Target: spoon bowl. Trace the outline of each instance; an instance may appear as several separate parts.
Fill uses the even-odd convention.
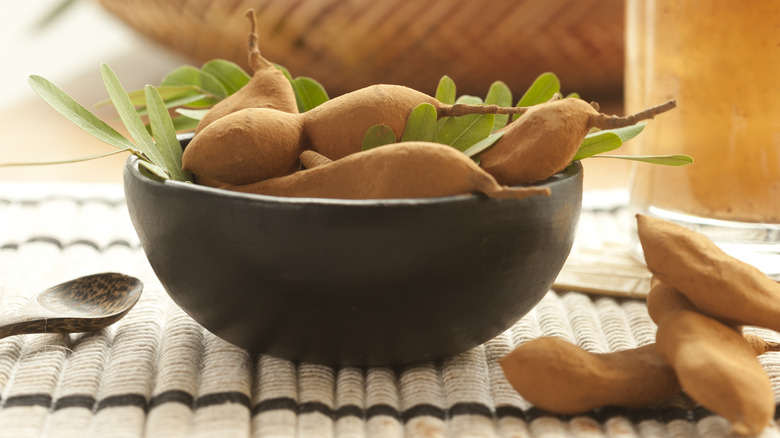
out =
[[[122,318],[133,307],[140,297],[143,285],[139,279],[119,273],[100,273],[77,278],[46,289],[35,296],[23,307],[12,316],[0,318],[0,338],[14,335],[40,333],[73,333],[99,330],[108,326]]]

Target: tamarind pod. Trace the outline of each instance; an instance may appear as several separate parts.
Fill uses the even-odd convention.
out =
[[[275,196],[350,199],[376,199],[423,198],[475,193],[482,193],[490,197],[520,199],[536,195],[549,195],[549,187],[510,188],[501,186],[470,159],[454,148],[440,144],[423,142],[403,142],[362,151],[317,167],[300,171],[290,175],[268,179],[250,184],[224,187],[230,190]]]
[[[678,291],[662,282],[655,277],[652,277],[650,290],[646,298],[646,304],[649,315],[656,325],[660,325],[662,320],[669,315],[681,310],[695,311],[696,309],[692,302]]]
[[[226,115],[245,108],[269,108],[290,113],[298,113],[298,108],[293,87],[286,75],[262,56],[258,47],[257,40],[256,17],[253,9],[249,9],[246,14],[250,22],[250,31],[248,41],[248,55],[249,65],[253,70],[253,74],[249,82],[233,94],[214,105],[199,122],[195,130],[196,134],[216,120]]]
[[[304,150],[299,156],[299,160],[304,168],[309,169],[333,162],[330,159],[314,151],[310,150]]]
[[[401,138],[409,115],[416,106],[425,103],[433,105],[437,111],[437,118],[470,114],[488,114],[492,113],[511,114],[520,114],[526,112],[528,108],[522,107],[500,107],[493,105],[444,104],[432,96],[401,85],[377,84],[353,91],[331,99],[303,114],[304,122],[304,134],[309,140],[312,149],[331,159],[336,160],[360,151],[365,133],[373,126],[380,124],[387,125],[394,132],[396,140]]]
[[[522,397],[536,406],[551,412],[563,414],[580,414],[603,406],[616,406],[634,408],[643,407],[664,401],[681,391],[672,367],[662,359],[652,343],[638,348],[608,353],[591,353],[562,339],[551,337],[542,337],[527,342],[517,347],[499,362],[508,381]]]
[[[737,330],[696,311],[680,310],[666,316],[658,327],[656,338],[656,346],[660,354],[672,367],[683,390],[693,399],[703,406],[731,421],[733,431],[741,435],[755,435],[771,422],[775,409],[774,396],[769,378],[756,358],[756,352]]]
[[[647,109],[632,115],[621,117],[602,114],[591,104],[576,98],[566,98],[558,100],[553,100],[530,107],[522,117],[502,128],[503,135],[495,144],[480,155],[481,166],[495,177],[500,184],[509,185],[517,185],[533,183],[546,179],[562,170],[570,164],[580,145],[592,128],[611,129],[632,125],[642,120],[652,118],[675,107],[675,101],[670,101]]]
[[[245,184],[269,178],[290,174],[299,168],[298,157],[304,145],[301,135],[301,124],[302,120],[298,114],[292,114],[268,108],[246,108],[227,115],[217,120],[193,137],[183,153],[182,160],[182,168],[194,174],[196,181],[215,181],[211,185]]]
[[[698,311],[690,300],[678,291],[653,277],[651,280],[651,287],[646,300],[648,313],[652,320],[659,326],[662,320],[668,316],[680,310],[693,311]],[[752,348],[756,357],[771,351],[780,351],[780,343],[767,341],[761,337],[753,334],[742,334],[742,327],[729,321],[720,320],[721,323],[733,329],[736,333],[740,333]]]
[[[702,312],[722,320],[741,325],[753,325],[780,331],[780,286],[755,267],[729,256],[704,235],[668,221],[639,214],[637,218],[638,234],[648,268],[661,282],[674,288],[684,295]]]
[[[564,99],[544,103],[531,107],[522,117],[502,128],[503,134],[494,145],[480,155],[481,167],[496,178],[499,183],[506,185],[518,185],[532,183],[546,179],[568,166],[591,127],[591,116],[599,114],[592,106],[580,99]]]

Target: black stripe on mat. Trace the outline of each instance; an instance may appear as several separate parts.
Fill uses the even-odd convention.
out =
[[[249,409],[251,405],[249,397],[245,394],[237,392],[224,392],[222,393],[214,393],[198,397],[195,402],[195,408],[202,408],[211,406],[229,404],[233,403],[242,405]]]
[[[135,407],[147,411],[168,403],[179,403],[193,410],[197,409],[229,404],[238,404],[251,410],[251,415],[255,416],[269,411],[284,410],[297,414],[319,413],[335,420],[346,417],[354,417],[368,419],[379,416],[388,416],[404,423],[419,417],[434,417],[442,420],[463,415],[474,415],[490,418],[516,418],[529,422],[542,417],[555,417],[567,421],[575,416],[557,415],[534,407],[525,410],[515,406],[497,406],[494,412],[489,406],[479,403],[458,403],[447,409],[427,404],[421,404],[402,411],[386,404],[378,404],[365,408],[354,405],[347,405],[334,409],[323,403],[317,402],[307,402],[299,403],[293,399],[284,397],[265,400],[252,406],[249,395],[238,392],[227,392],[207,394],[196,398],[188,392],[177,390],[171,390],[155,395],[149,400],[142,394],[121,394],[98,399],[88,395],[71,395],[54,399],[50,394],[32,394],[14,395],[0,401],[0,407],[5,408],[38,406],[56,410],[77,407],[96,411],[117,407]],[[689,411],[679,408],[634,410],[614,407],[607,407],[581,415],[603,422],[616,417],[624,417],[634,422],[654,420],[666,423],[676,420],[683,420],[696,422],[714,414],[709,410],[699,407]],[[780,419],[780,405],[776,405],[775,419]]]
[[[131,249],[141,248],[139,244],[135,244],[123,239],[119,239],[111,241],[104,245],[89,239],[76,239],[71,241],[65,242],[58,238],[50,236],[33,236],[23,241],[17,242],[7,242],[0,245],[0,250],[17,250],[22,246],[35,243],[43,243],[50,244],[57,247],[58,249],[63,250],[70,247],[82,245],[91,247],[99,252],[105,251],[112,247],[123,247]]]
[[[3,404],[3,408],[18,407],[27,407],[34,406],[51,407],[52,403],[52,396],[48,394],[28,394],[24,395],[9,396]]]

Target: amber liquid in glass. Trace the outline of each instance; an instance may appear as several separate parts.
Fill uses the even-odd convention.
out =
[[[695,163],[681,168],[639,164],[634,167],[631,196],[632,209],[690,225],[728,246],[764,245],[757,250],[780,253],[780,92],[780,0],[742,1],[733,0],[627,0],[626,65],[626,113],[671,99],[677,99],[678,108],[660,116],[634,141],[633,152],[642,155],[689,154]]]

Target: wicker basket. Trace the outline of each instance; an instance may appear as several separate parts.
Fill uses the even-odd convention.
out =
[[[550,70],[559,76],[566,92],[577,91],[589,99],[619,94],[622,87],[623,61],[623,0],[428,0],[99,0],[105,8],[142,34],[199,62],[215,58],[233,60],[246,67],[246,46],[248,26],[244,13],[249,7],[257,10],[261,51],[269,59],[285,66],[296,76],[310,76],[321,82],[334,95],[375,83],[398,83],[432,93],[441,76],[447,74],[455,80],[459,93],[483,95],[494,80],[503,80],[516,92],[522,92],[538,74]]]

